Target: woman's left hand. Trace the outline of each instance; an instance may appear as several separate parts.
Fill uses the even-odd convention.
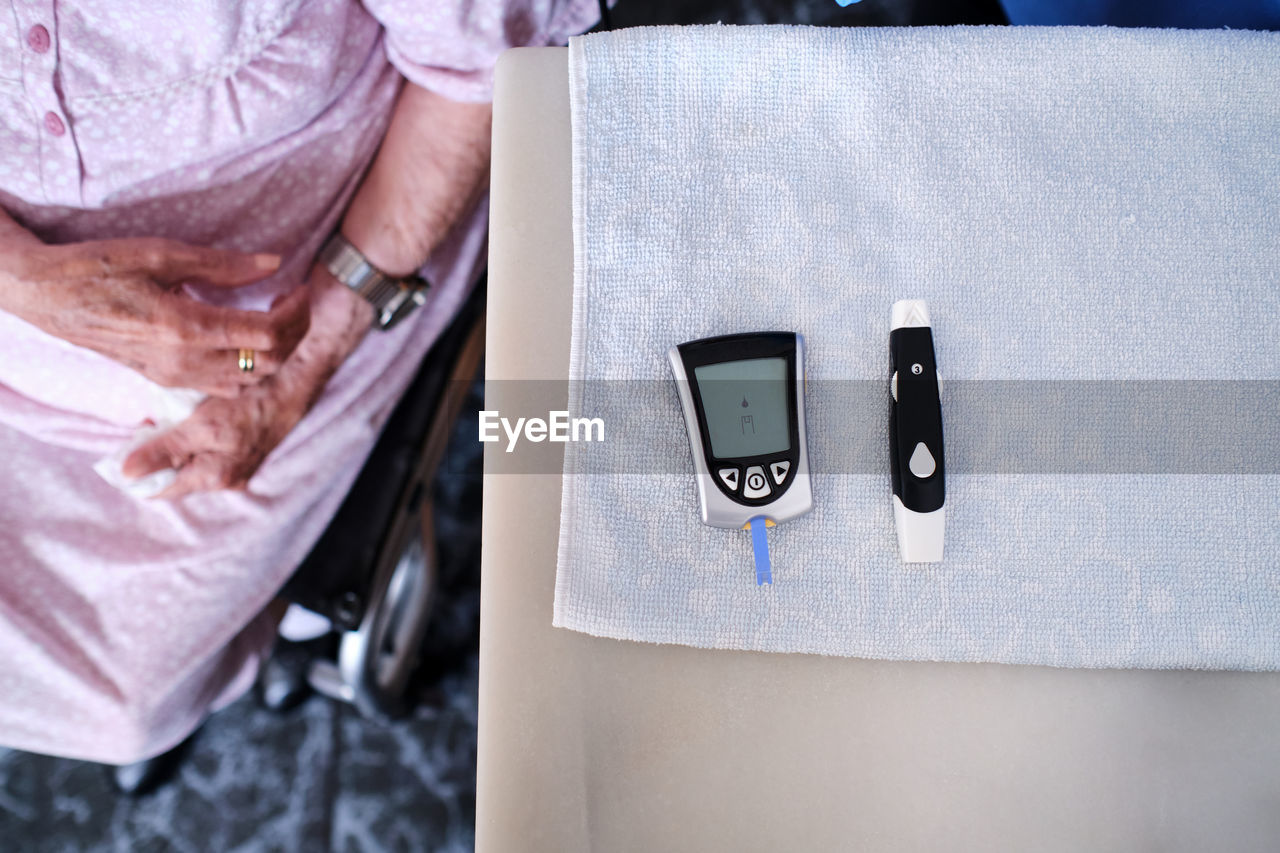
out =
[[[275,374],[243,390],[234,398],[206,397],[186,420],[135,450],[123,463],[123,474],[134,479],[166,468],[178,471],[175,481],[156,497],[166,499],[178,498],[194,492],[244,488],[268,456],[307,413],[334,372],[362,340],[372,321],[372,307],[364,300],[316,266],[309,277],[312,318],[308,334]]]

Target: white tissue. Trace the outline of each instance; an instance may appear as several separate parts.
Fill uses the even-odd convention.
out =
[[[177,471],[171,468],[157,471],[139,478],[127,478],[123,472],[123,461],[135,450],[185,420],[205,397],[203,393],[190,389],[171,389],[155,385],[153,395],[151,424],[139,427],[129,441],[119,449],[96,462],[92,467],[104,480],[135,498],[144,499],[154,497],[169,487],[176,479]]]

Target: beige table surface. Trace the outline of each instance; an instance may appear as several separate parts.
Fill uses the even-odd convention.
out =
[[[493,473],[501,447],[486,445],[482,573],[477,848],[482,853],[517,851],[609,851],[1046,850],[1280,850],[1280,674],[1165,671],[1093,671],[998,665],[898,663],[659,646],[594,638],[551,626],[560,497],[559,476]],[[572,281],[569,105],[565,49],[543,48],[510,51],[499,66],[495,104],[487,357],[487,379],[564,379],[567,375]]]

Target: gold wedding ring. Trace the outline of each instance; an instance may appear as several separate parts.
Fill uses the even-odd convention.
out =
[[[241,348],[238,352],[238,364],[240,372],[249,373],[253,372],[255,364],[255,352],[253,349]]]

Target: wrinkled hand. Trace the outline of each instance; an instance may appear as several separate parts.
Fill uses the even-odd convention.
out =
[[[185,281],[232,288],[251,284],[274,273],[280,258],[206,248],[158,238],[131,238],[62,245],[26,245],[10,250],[0,247],[0,285],[5,309],[50,334],[89,349],[128,366],[161,385],[193,388],[215,396],[231,397],[273,375],[307,332],[309,319],[307,295],[302,287],[277,302],[269,312],[243,311],[200,303],[177,290]],[[240,348],[256,350],[253,373],[238,371],[236,354]]]
[[[135,478],[168,468],[177,469],[177,479],[157,498],[174,499],[193,492],[226,489],[243,489],[268,455],[300,420],[306,411],[306,395],[279,385],[274,378],[245,389],[234,399],[211,397],[205,399],[186,420],[135,450],[125,461],[122,470],[126,477]]]
[[[262,463],[309,410],[336,369],[356,347],[370,327],[372,312],[369,304],[318,267],[313,269],[306,287],[298,289],[310,293],[313,322],[307,336],[274,376],[243,390],[234,399],[208,398],[199,404],[188,419],[135,450],[124,462],[123,474],[131,479],[169,468],[178,470],[176,480],[156,498],[174,499],[194,492],[245,488]]]

